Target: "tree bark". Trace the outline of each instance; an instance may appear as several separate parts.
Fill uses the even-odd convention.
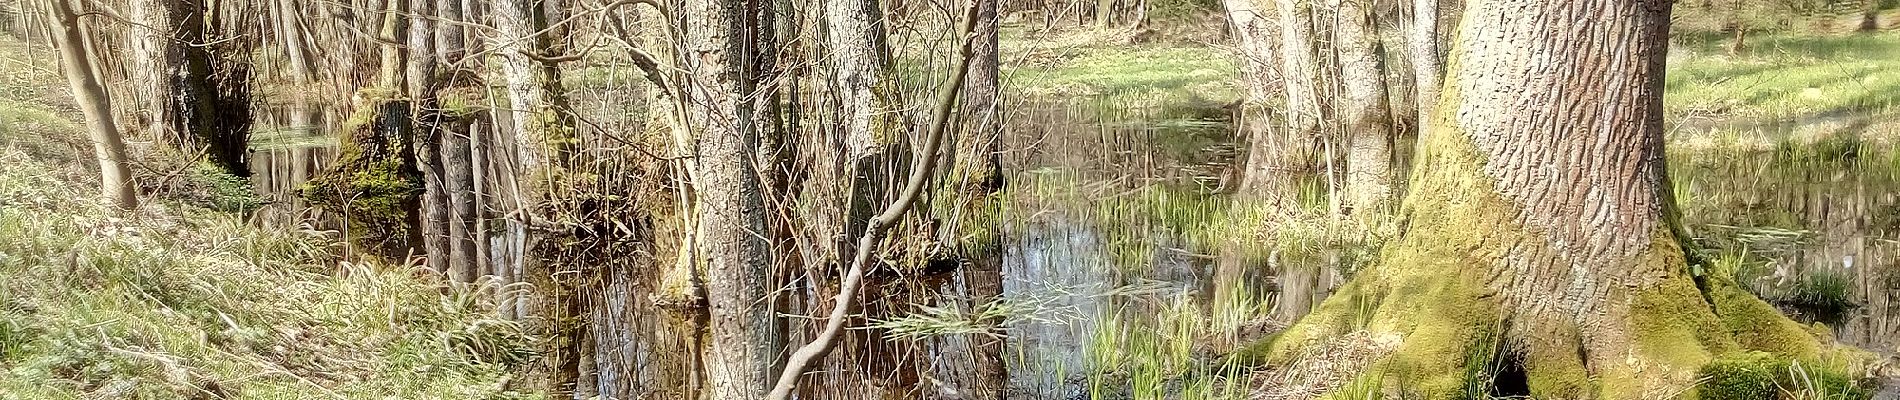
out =
[[[311,56],[305,46],[305,30],[302,23],[303,13],[294,0],[267,0],[271,2],[265,7],[271,11],[281,45],[285,51],[289,77],[292,84],[305,84],[316,80],[310,60]]]
[[[1265,218],[1278,218],[1298,206],[1292,200],[1290,166],[1305,161],[1305,157],[1291,155],[1298,144],[1320,139],[1323,117],[1317,90],[1321,61],[1316,40],[1314,0],[1277,0],[1281,37],[1280,48],[1285,103],[1284,118],[1287,125],[1282,142],[1262,155],[1249,155],[1250,159],[1258,157],[1272,157],[1278,152],[1279,161],[1266,164],[1281,166],[1282,170],[1276,171],[1255,168],[1249,172],[1278,175],[1246,182],[1256,186],[1273,182],[1287,187],[1243,186],[1242,193],[1279,192],[1281,202],[1260,202],[1260,207],[1267,207]],[[1284,320],[1298,319],[1310,310],[1320,292],[1317,288],[1319,275],[1306,266],[1289,266],[1278,271],[1281,291],[1275,303],[1275,317]],[[1326,151],[1326,157],[1332,157],[1332,151]]]
[[[1262,347],[1241,353],[1271,363],[1290,362],[1301,349],[1359,329],[1395,345],[1363,374],[1383,377],[1385,398],[1447,398],[1459,396],[1471,376],[1463,366],[1489,362],[1522,367],[1524,394],[1533,398],[1639,399],[1679,393],[1694,399],[1705,368],[1713,362],[1753,362],[1771,356],[1820,369],[1849,369],[1855,353],[1838,349],[1741,289],[1718,264],[1692,264],[1679,223],[1663,158],[1662,89],[1670,5],[1668,0],[1489,0],[1468,5],[1436,131],[1426,141],[1403,215],[1410,229],[1384,248],[1378,264],[1360,273],[1316,311]],[[1784,361],[1754,367],[1786,370]],[[1548,28],[1559,21],[1568,25],[1559,33]]]
[[[687,126],[698,134],[694,151],[698,216],[696,259],[705,272],[703,280],[708,320],[702,359],[711,399],[763,399],[784,346],[769,299],[772,271],[771,243],[764,238],[768,228],[761,182],[751,165],[759,148],[759,132],[754,115],[756,76],[757,32],[771,32],[770,25],[758,26],[754,18],[772,7],[769,2],[749,0],[687,0],[677,12],[684,29],[681,57],[691,82],[685,88]]]
[[[1339,58],[1339,76],[1343,89],[1337,105],[1345,124],[1348,155],[1346,167],[1346,204],[1354,216],[1365,217],[1383,215],[1392,192],[1393,171],[1392,152],[1394,137],[1381,43],[1376,29],[1375,10],[1370,0],[1334,0],[1334,8],[1339,15],[1334,31],[1334,45]]]
[[[1427,132],[1436,122],[1429,120],[1437,115],[1436,108],[1441,95],[1441,82],[1443,75],[1439,28],[1439,0],[1411,0],[1412,12],[1411,29],[1406,36],[1411,55],[1410,59],[1414,76],[1416,102],[1418,134],[1421,138],[1427,136]]]
[[[229,70],[220,70],[215,52],[221,45],[212,43],[208,15],[210,6],[198,0],[163,0],[171,36],[166,47],[166,63],[169,74],[168,84],[171,101],[168,114],[174,136],[172,140],[186,154],[203,153],[226,172],[238,177],[248,177],[249,169],[245,164],[249,126],[248,118],[232,118],[231,112],[249,108],[248,96],[240,101],[225,98],[233,90],[242,90],[242,77]]]
[[[111,201],[119,210],[134,210],[139,204],[127,160],[125,146],[117,125],[113,118],[111,102],[94,71],[91,61],[85,56],[82,44],[88,40],[79,28],[79,17],[71,0],[54,0],[49,8],[51,22],[60,33],[51,37],[61,56],[63,71],[75,100],[85,117],[96,160],[100,166],[102,181],[100,188],[103,197]]]
[[[136,118],[139,126],[145,130],[148,138],[156,139],[168,137],[169,107],[170,93],[166,85],[167,79],[165,56],[169,34],[162,28],[170,24],[164,19],[162,0],[130,0],[128,4],[127,17],[137,23],[126,29],[128,55],[127,66],[128,77],[140,109]]]
[[[830,168],[844,174],[833,182],[844,183],[848,196],[841,206],[818,211],[828,215],[823,221],[841,221],[843,226],[824,224],[827,231],[819,237],[832,239],[831,250],[819,261],[823,271],[837,271],[859,245],[852,241],[864,234],[876,209],[896,198],[895,183],[901,181],[911,167],[907,141],[909,132],[899,84],[893,72],[884,13],[877,0],[827,0],[824,12],[831,92],[842,120],[833,134],[843,136],[842,168]],[[875,328],[846,331],[847,350],[830,361],[841,363],[827,372],[839,374],[837,389],[867,398],[900,398],[911,396],[918,383],[918,367],[907,359],[918,353],[909,342],[886,340]],[[885,291],[865,291],[864,319],[886,318],[908,304],[902,301],[884,301]]]
[[[404,90],[412,100],[412,117],[416,135],[414,139],[417,160],[423,177],[422,220],[423,249],[426,256],[426,266],[453,279],[467,276],[453,269],[461,267],[450,263],[451,237],[449,233],[452,206],[446,189],[443,146],[444,127],[434,74],[439,64],[434,46],[436,38],[434,0],[414,0],[409,2],[405,16],[408,21],[405,73],[407,86]]]
[[[531,331],[547,340],[540,360],[528,368],[529,379],[547,393],[566,397],[578,377],[579,303],[574,290],[578,266],[544,262],[541,253],[561,244],[546,240],[546,234],[533,227],[556,223],[550,216],[565,182],[575,140],[573,123],[556,64],[535,59],[546,55],[552,42],[545,8],[533,0],[506,0],[492,4],[496,31],[493,47],[502,59],[501,65],[509,95],[514,137],[513,178],[521,194],[506,220],[519,248],[514,269],[533,289],[516,302]]]
[[[965,309],[974,311],[993,304],[1002,296],[1002,232],[992,210],[999,206],[996,194],[1003,189],[1006,179],[1000,159],[1003,115],[1000,100],[999,74],[1000,70],[998,0],[970,0],[975,11],[974,37],[970,41],[970,63],[961,96],[961,129],[953,147],[954,163],[949,175],[954,181],[955,195],[949,197],[956,203],[955,214],[938,219],[949,223],[938,233],[939,242],[955,246],[966,294]],[[987,332],[967,335],[972,365],[965,382],[956,382],[960,390],[973,400],[1001,400],[1008,386],[1008,372],[1003,357],[1006,337],[1000,333],[1001,320],[976,320]],[[976,238],[973,242],[961,242],[965,236]]]
[[[483,264],[486,259],[479,250],[478,241],[479,223],[478,200],[472,139],[482,134],[483,126],[476,122],[477,114],[468,110],[444,110],[447,123],[439,140],[443,185],[449,207],[449,249],[448,258],[450,278],[458,282],[472,283],[486,270]],[[466,50],[465,30],[460,23],[467,22],[461,0],[436,0],[438,15],[445,21],[434,34],[440,65],[453,70],[447,75],[449,82],[438,87],[437,102],[444,96],[443,91],[467,97],[474,96],[478,92],[467,83],[478,78],[464,71],[473,71],[472,67],[462,65]],[[464,98],[464,103],[472,103],[471,99]]]

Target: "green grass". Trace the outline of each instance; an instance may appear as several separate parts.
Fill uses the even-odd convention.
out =
[[[505,389],[509,368],[533,357],[531,342],[512,322],[495,319],[491,298],[460,288],[446,289],[429,275],[406,268],[339,263],[334,231],[254,229],[240,215],[213,208],[243,208],[209,201],[162,186],[144,195],[145,207],[130,213],[115,212],[98,200],[97,177],[74,114],[49,104],[63,98],[20,98],[0,97],[0,399],[255,399],[324,398],[485,399],[531,398]],[[182,170],[175,178],[237,202],[247,184]],[[163,152],[140,151],[135,163],[143,184],[155,181],[146,167],[190,164],[165,160]],[[56,86],[42,76],[24,81],[38,87]]]
[[[1231,55],[1213,47],[1199,44],[1161,43],[1128,44],[1123,42],[1127,33],[1116,30],[1083,30],[1054,33],[1032,33],[1019,29],[1004,29],[1002,41],[1004,85],[1010,92],[1045,99],[1064,99],[1101,96],[1124,108],[1149,108],[1194,113],[1196,109],[1218,108],[1239,98],[1238,67]]]
[[[1704,35],[1690,35],[1681,39],[1670,56],[1665,107],[1670,116],[1702,116],[1782,119],[1847,112],[1893,113],[1896,93],[1900,93],[1900,34],[1880,33],[1837,36],[1766,34],[1749,37],[1746,50],[1737,55],[1728,55],[1726,39]]]

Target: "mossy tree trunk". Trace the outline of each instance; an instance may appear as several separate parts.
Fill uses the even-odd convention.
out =
[[[1447,89],[1402,212],[1408,231],[1385,247],[1378,264],[1363,272],[1313,313],[1270,342],[1241,353],[1254,361],[1293,363],[1300,350],[1351,331],[1364,330],[1399,343],[1360,377],[1382,385],[1388,397],[1441,399],[1467,396],[1474,363],[1493,362],[1522,369],[1521,393],[1504,393],[1556,399],[1645,399],[1684,393],[1689,397],[1724,398],[1713,389],[1695,387],[1709,367],[1766,359],[1797,359],[1813,370],[1850,368],[1852,356],[1742,290],[1719,268],[1691,264],[1677,220],[1663,157],[1662,88],[1670,2],[1666,0],[1486,0],[1470,2],[1451,62]],[[1716,381],[1733,377],[1717,372]]]

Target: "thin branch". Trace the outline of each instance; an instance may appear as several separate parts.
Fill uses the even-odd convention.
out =
[[[913,170],[905,188],[898,200],[888,205],[882,213],[872,219],[864,233],[859,238],[853,261],[842,283],[824,329],[813,341],[802,346],[791,356],[767,399],[774,400],[787,400],[797,385],[797,379],[835,347],[837,338],[844,328],[845,321],[853,308],[856,295],[862,286],[866,268],[873,249],[884,233],[917,202],[939,159],[936,155],[940,149],[961,89],[969,70],[977,8],[971,1],[961,21],[960,31],[964,39],[958,49],[956,66],[938,90],[933,117],[923,148],[915,156],[921,166]]]

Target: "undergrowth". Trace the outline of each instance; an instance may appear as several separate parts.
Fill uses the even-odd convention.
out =
[[[188,162],[166,161],[162,152],[142,151],[136,163],[146,206],[122,214],[97,201],[97,171],[71,112],[18,99],[0,99],[0,352],[0,399],[271,399],[306,398],[501,399],[532,397],[507,390],[508,369],[533,357],[530,339],[512,322],[496,319],[489,298],[458,289],[446,290],[429,274],[406,269],[336,262],[334,233],[308,229],[269,231],[248,226],[238,213],[256,205],[243,179],[208,173]]]

